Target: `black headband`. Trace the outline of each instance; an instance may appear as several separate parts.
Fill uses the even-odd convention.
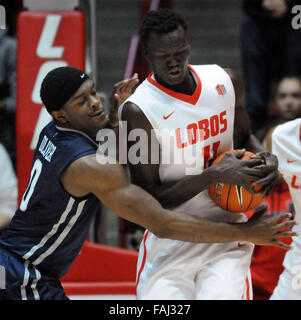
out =
[[[54,69],[47,74],[43,81],[41,85],[40,94],[42,101],[49,113],[53,111],[59,110],[71,97],[79,88],[89,77],[86,73],[81,70],[71,67],[67,66],[65,67],[61,67]]]

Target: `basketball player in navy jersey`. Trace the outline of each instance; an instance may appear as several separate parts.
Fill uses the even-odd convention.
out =
[[[219,242],[232,240],[251,241],[263,244],[273,244],[275,235],[292,236],[292,233],[279,232],[281,228],[291,226],[294,222],[277,225],[278,219],[255,219],[244,226],[222,223],[216,223],[173,211],[165,210],[154,198],[137,186],[128,183],[123,168],[118,164],[100,164],[96,159],[96,151],[98,146],[95,141],[97,132],[101,129],[112,126],[112,121],[116,123],[113,109],[110,118],[106,114],[96,91],[95,85],[83,71],[70,67],[62,67],[50,71],[42,82],[41,89],[41,98],[46,108],[53,115],[53,120],[41,132],[34,155],[32,168],[27,189],[24,194],[19,208],[13,218],[11,223],[0,238],[0,299],[21,299],[25,300],[44,299],[67,299],[59,280],[66,273],[78,254],[85,240],[91,222],[100,205],[100,200],[109,208],[123,218],[147,228],[159,237],[195,242],[202,242],[211,234],[210,241]],[[125,94],[130,95],[132,86],[137,83],[137,78],[130,79],[123,94],[115,97],[120,104]],[[287,218],[290,214],[284,214],[280,219]]]
[[[147,12],[140,29],[140,36],[144,46],[144,53],[153,71],[120,108],[120,118],[127,122],[127,130],[143,129],[149,137],[149,147],[154,145],[152,130],[169,130],[170,144],[175,141],[174,148],[165,147],[166,139],[160,142],[160,146],[152,150],[169,150],[171,160],[176,150],[183,152],[192,163],[194,159],[189,152],[199,142],[200,147],[195,148],[203,160],[202,167],[195,170],[193,175],[187,175],[185,170],[190,166],[185,163],[153,163],[151,149],[149,153],[149,160],[147,164],[130,165],[132,182],[143,188],[155,197],[164,207],[188,213],[212,221],[244,223],[244,214],[234,214],[217,207],[209,197],[207,187],[216,182],[234,185],[241,185],[253,192],[249,182],[262,186],[262,191],[269,193],[277,179],[277,158],[265,150],[251,133],[249,118],[243,106],[242,87],[238,79],[230,69],[226,71],[217,65],[193,66],[189,65],[190,45],[187,38],[187,24],[181,17],[168,9]],[[161,239],[147,229],[139,250],[137,277],[137,299],[250,299],[252,295],[249,268],[253,247],[251,243],[233,241],[230,236],[227,243],[216,243],[213,233],[204,238],[204,243],[199,244]],[[241,161],[244,151],[230,153],[214,166],[208,167],[209,162],[222,152],[235,148],[243,148],[258,154],[251,161]],[[273,244],[285,248],[275,237]],[[128,151],[136,141],[128,144]]]

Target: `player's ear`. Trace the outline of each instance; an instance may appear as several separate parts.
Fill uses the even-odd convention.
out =
[[[66,113],[63,109],[59,109],[61,110],[53,111],[51,112],[52,116],[54,119],[55,120],[59,123],[64,124],[68,122],[69,121],[68,117]]]

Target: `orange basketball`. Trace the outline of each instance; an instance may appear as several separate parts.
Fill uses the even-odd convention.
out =
[[[253,194],[246,190],[243,186],[226,184],[218,182],[209,187],[209,194],[212,200],[220,207],[228,211],[233,212],[245,212],[253,209],[259,205],[263,200],[266,194],[262,193],[257,193]],[[225,152],[221,154],[213,161],[212,165],[218,163],[223,157],[226,153],[230,152],[239,151],[237,150],[231,150]],[[248,160],[254,153],[246,151],[244,155],[240,160]],[[253,191],[259,191],[261,188],[261,186],[255,186]]]

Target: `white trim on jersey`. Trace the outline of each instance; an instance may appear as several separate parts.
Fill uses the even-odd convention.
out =
[[[42,254],[41,254],[39,258],[38,258],[34,261],[33,262],[34,265],[38,265],[40,263],[54,251],[63,241],[75,223],[82,212],[84,206],[87,200],[83,200],[85,201],[80,202],[77,209],[76,213],[71,219],[63,231],[54,243]]]
[[[82,135],[90,141],[97,146],[98,146],[98,144],[86,134],[83,132],[78,130],[67,128],[60,127],[56,125],[56,128],[61,131],[65,131],[74,132],[78,133]]]
[[[66,208],[61,216],[59,222],[54,225],[50,232],[47,233],[37,245],[33,246],[31,250],[26,253],[23,257],[26,260],[24,266],[24,277],[23,282],[21,286],[21,294],[22,300],[27,300],[26,288],[28,284],[30,274],[29,273],[28,266],[30,262],[27,260],[39,249],[43,247],[48,240],[56,234],[60,225],[65,222],[67,217],[71,211],[75,201],[71,196]],[[50,255],[63,241],[70,231],[82,212],[87,199],[78,204],[77,210],[75,214],[61,233],[55,242],[42,254],[34,261],[32,263],[33,265],[37,265]],[[41,275],[39,271],[35,268],[35,273],[36,277],[31,284],[31,288],[35,299],[38,300],[40,299],[37,289],[37,282],[41,279]]]
[[[24,265],[24,277],[23,282],[21,286],[21,294],[22,300],[27,300],[27,297],[26,288],[28,284],[29,280],[30,273],[28,268],[29,262],[30,261],[26,261]],[[36,269],[35,268],[35,273],[36,277],[32,282],[31,286],[30,287],[32,290],[34,297],[35,300],[40,300],[40,297],[37,288],[37,282],[41,279],[41,275],[39,271]]]
[[[25,270],[24,271],[24,275],[23,284],[21,286],[21,294],[22,300],[27,300],[26,289],[27,284],[28,286],[29,276],[29,271],[28,269],[29,261],[26,261],[24,265]]]
[[[36,279],[33,280],[31,287],[32,288],[35,299],[36,300],[40,300],[40,297],[37,290],[36,285],[37,287],[37,282],[41,279],[41,275],[39,271],[36,269],[35,268]]]
[[[28,259],[39,249],[43,247],[48,240],[56,233],[59,227],[66,219],[68,215],[72,208],[75,201],[71,196],[70,199],[65,210],[61,216],[61,217],[58,223],[53,226],[52,230],[48,233],[41,239],[40,243],[32,247],[33,248],[29,251],[24,255],[23,254],[23,259],[27,260]]]

